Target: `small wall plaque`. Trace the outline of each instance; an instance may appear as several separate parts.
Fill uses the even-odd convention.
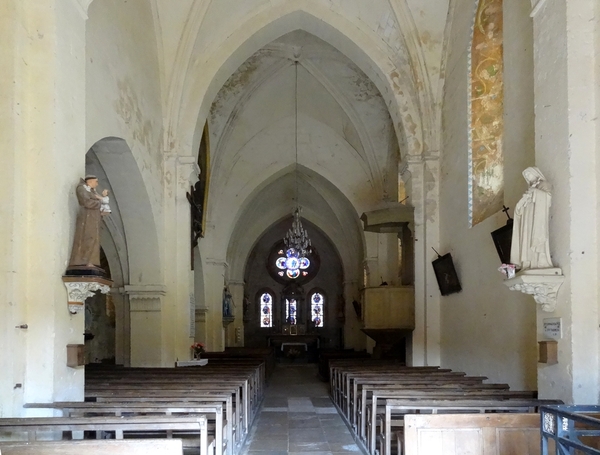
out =
[[[543,321],[544,333],[545,337],[552,339],[557,340],[562,338],[562,318],[544,318]]]

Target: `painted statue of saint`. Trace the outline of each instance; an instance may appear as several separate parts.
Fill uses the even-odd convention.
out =
[[[101,217],[110,213],[108,190],[104,190],[100,196],[96,191],[98,181],[97,176],[89,175],[80,181],[76,189],[76,193],[80,208],[77,216],[75,233],[69,267],[73,266],[78,267],[97,268],[100,264],[100,227]]]
[[[551,203],[551,186],[537,167],[528,167],[522,173],[529,187],[517,204],[514,212],[514,216],[510,262],[522,270],[529,269],[544,269],[553,267],[549,249],[549,210]]]

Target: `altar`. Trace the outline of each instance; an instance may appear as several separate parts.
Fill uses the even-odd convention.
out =
[[[280,335],[272,335],[267,338],[267,345],[275,348],[275,356],[280,359],[291,358],[293,360],[297,358],[304,358],[309,361],[315,361],[318,357],[318,351],[320,347],[320,343],[319,336],[315,334],[291,335],[282,334]]]

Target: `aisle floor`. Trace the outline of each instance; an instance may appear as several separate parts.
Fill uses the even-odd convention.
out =
[[[317,376],[317,368],[315,364],[278,364],[266,390],[265,399],[248,437],[242,455],[297,455],[301,454],[322,455],[361,453],[347,427],[329,398],[327,383],[320,381]]]

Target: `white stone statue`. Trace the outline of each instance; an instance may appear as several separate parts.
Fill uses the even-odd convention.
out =
[[[522,174],[530,186],[517,204],[514,213],[514,219],[511,250],[511,263],[517,266],[519,270],[553,268],[549,250],[549,210],[551,203],[551,186],[537,167],[527,167]]]

